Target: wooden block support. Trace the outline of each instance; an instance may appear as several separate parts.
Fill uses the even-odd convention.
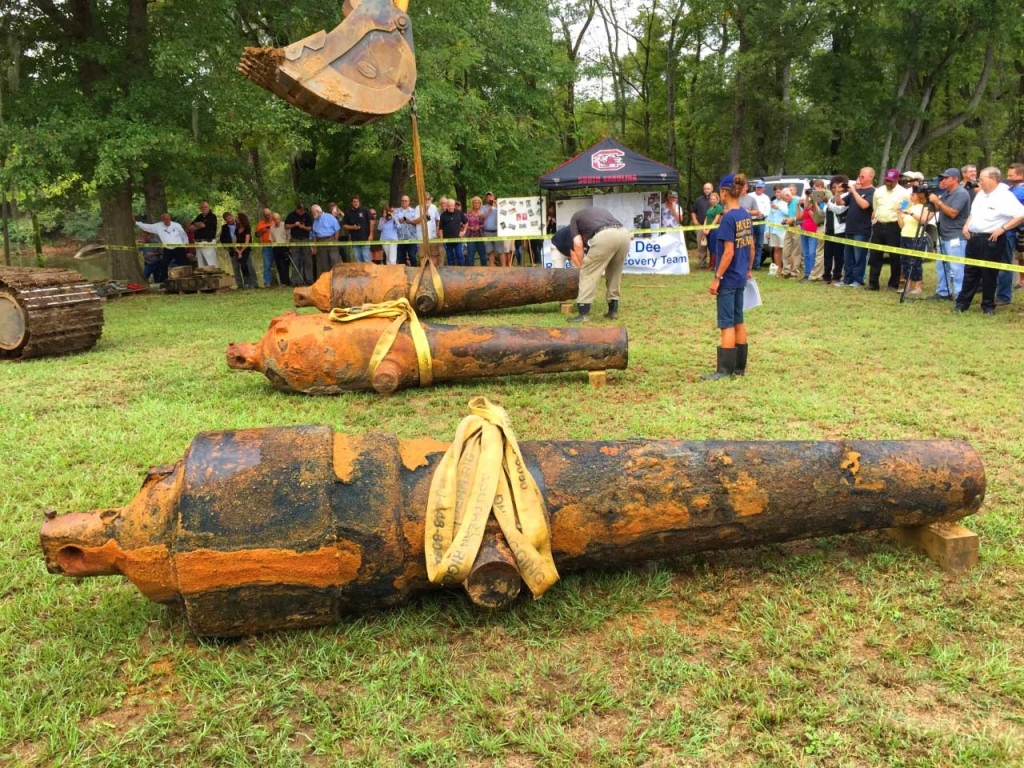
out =
[[[589,380],[591,387],[595,389],[599,389],[605,386],[607,382],[607,371],[593,371],[588,372]]]
[[[913,526],[885,529],[888,535],[903,545],[911,547],[921,552],[938,564],[943,571],[965,571],[977,565],[979,558],[979,540],[977,534],[957,523],[937,522],[921,526]]]
[[[560,310],[563,315],[570,315],[574,314],[576,306],[574,302],[562,302],[560,305]]]

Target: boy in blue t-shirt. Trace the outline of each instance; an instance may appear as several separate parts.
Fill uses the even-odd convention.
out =
[[[705,380],[716,380],[737,375],[745,375],[748,348],[743,313],[743,306],[746,283],[750,276],[754,258],[754,240],[752,220],[749,213],[739,205],[740,197],[746,192],[747,180],[743,174],[729,174],[720,181],[721,196],[726,209],[720,221],[718,231],[721,257],[716,267],[715,276],[709,292],[717,297],[718,326],[721,332],[717,371],[701,377]]]

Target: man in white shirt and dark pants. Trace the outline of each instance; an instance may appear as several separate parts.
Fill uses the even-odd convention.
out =
[[[979,173],[979,189],[971,205],[971,213],[963,229],[967,242],[966,258],[990,262],[997,264],[1002,262],[1006,247],[1006,233],[1024,223],[1024,206],[1001,180],[1001,173],[997,167],[987,167]],[[954,312],[959,313],[967,311],[979,286],[982,290],[982,312],[987,315],[995,315],[995,298],[998,269],[966,265],[962,291],[958,294]]]
[[[182,247],[164,248],[163,263],[164,267],[171,266],[187,266],[189,263],[184,245],[188,244],[188,237],[183,227],[172,220],[170,214],[166,212],[162,214],[160,223],[150,224],[135,222],[136,227],[148,233],[157,235],[164,246],[177,245]]]

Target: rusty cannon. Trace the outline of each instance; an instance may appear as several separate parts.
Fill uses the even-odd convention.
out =
[[[470,313],[542,303],[574,300],[578,293],[580,271],[531,268],[502,269],[487,267],[440,267],[435,269],[441,285],[440,293],[432,279],[421,277],[419,269],[402,266],[385,266],[361,263],[343,263],[324,273],[311,287],[295,287],[293,294],[295,307],[316,307],[322,311],[407,298],[419,314],[429,316]]]
[[[343,435],[324,425],[205,433],[197,436],[179,463],[150,470],[138,495],[126,507],[48,516],[40,535],[48,571],[74,577],[124,574],[149,600],[181,606],[190,629],[198,636],[226,636],[329,624],[349,614],[394,606],[437,586],[428,579],[434,513],[429,512],[437,468],[443,465],[450,444],[431,440],[402,440],[388,434]],[[624,566],[696,552],[959,519],[980,509],[987,482],[981,458],[969,444],[960,441],[732,442],[625,440],[601,442],[525,442],[518,445],[523,466],[531,475],[550,521],[550,553],[560,572]],[[478,605],[505,605],[518,593],[519,575],[505,543],[489,524],[463,586]]]
[[[413,321],[388,335],[394,324],[391,316],[374,316],[348,323],[334,322],[338,309],[330,315],[288,313],[274,319],[262,340],[255,344],[231,344],[226,353],[227,364],[233,369],[261,371],[278,390],[311,394],[336,394],[346,391],[374,390],[385,395],[404,388],[501,375],[626,369],[628,361],[628,339],[626,329],[620,326],[590,327],[574,329],[440,325]],[[391,344],[383,354],[382,341]],[[344,315],[349,319],[357,317],[359,312]]]

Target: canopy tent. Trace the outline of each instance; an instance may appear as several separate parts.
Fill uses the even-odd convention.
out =
[[[677,170],[646,157],[622,145],[609,137],[595,144],[575,157],[539,178],[540,189],[553,190],[563,190],[616,185],[664,185],[679,184],[679,174]]]

